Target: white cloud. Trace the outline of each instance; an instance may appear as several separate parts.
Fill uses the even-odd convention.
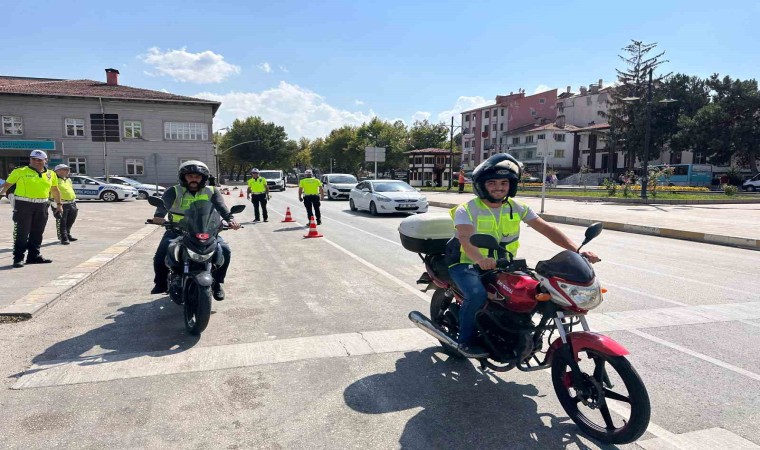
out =
[[[314,92],[296,85],[281,81],[277,87],[258,92],[232,92],[225,94],[207,92],[199,93],[194,96],[211,100],[220,101],[222,105],[216,116],[215,128],[230,124],[237,118],[245,118],[251,116],[260,116],[266,121],[270,121],[283,126],[291,139],[324,137],[332,130],[344,125],[358,125],[372,119],[375,115],[372,110],[365,112],[339,109],[328,104],[323,97]]]
[[[281,65],[279,65],[279,69],[283,72],[285,73],[289,73],[289,71],[285,66]]]
[[[271,73],[272,71],[272,69],[269,63],[267,62],[265,62],[258,65],[257,66],[259,69],[267,73]]]
[[[354,103],[357,105],[364,105],[364,101],[357,99],[356,99]]]
[[[460,114],[465,111],[481,107],[493,103],[491,100],[487,100],[483,97],[479,96],[460,96],[450,110],[440,112],[437,116],[439,122],[449,123],[452,116],[455,118],[455,122],[459,122],[461,119]]]
[[[422,121],[430,119],[431,113],[422,111],[416,111],[412,116],[412,124],[416,121]]]
[[[538,94],[538,93],[547,91],[551,89],[553,89],[548,86],[543,84],[541,84],[537,86],[534,91],[533,94]]]
[[[209,50],[197,53],[188,52],[184,47],[178,50],[168,50],[164,52],[157,46],[149,49],[147,54],[138,56],[142,61],[152,66],[154,70],[151,76],[161,75],[170,77],[177,81],[197,83],[218,83],[223,81],[232,74],[240,73],[240,67],[226,62],[223,56]]]

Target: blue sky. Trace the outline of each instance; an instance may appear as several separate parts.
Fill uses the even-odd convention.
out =
[[[359,123],[373,116],[410,123],[415,118],[446,119],[453,113],[492,101],[495,96],[524,88],[529,95],[541,86],[564,89],[570,84],[574,91],[599,79],[613,82],[622,47],[632,39],[658,43],[670,61],[662,70],[705,76],[716,72],[740,78],[756,78],[760,72],[760,1],[648,1],[629,3],[586,1],[536,2],[480,1],[465,2],[363,1],[230,1],[219,3],[190,1],[80,2],[8,2],[2,7],[6,49],[0,61],[1,75],[105,80],[104,69],[110,66],[121,70],[121,84],[222,100],[214,128],[227,125],[236,117],[259,115],[284,126],[291,137],[318,137],[345,123]]]

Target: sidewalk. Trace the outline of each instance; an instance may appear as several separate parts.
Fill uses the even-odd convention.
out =
[[[545,199],[543,218],[550,222],[578,225],[587,225],[594,222],[603,222],[606,229],[729,246],[760,250],[760,204],[661,205],[653,204],[626,204],[553,199]],[[473,198],[472,194],[425,191],[432,206],[451,207],[465,202]],[[541,199],[534,197],[522,197],[518,195],[518,199],[526,203],[539,214],[541,210]]]

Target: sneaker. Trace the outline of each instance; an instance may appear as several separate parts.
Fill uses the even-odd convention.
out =
[[[263,222],[268,222],[268,219],[264,219]]]
[[[260,219],[257,218],[253,220],[253,223],[260,222]]]
[[[480,359],[485,358],[489,356],[489,352],[483,348],[475,344],[471,344],[467,345],[463,344],[459,344],[457,349],[464,357],[471,358]]]
[[[318,219],[317,221],[317,225],[321,225],[322,223],[321,219]]]
[[[62,245],[70,245],[70,242],[67,240],[62,240],[60,241]]]
[[[47,259],[41,256],[38,256],[38,257],[30,259],[28,258],[27,257],[26,264],[43,264],[52,263],[53,261],[49,259]]]
[[[168,288],[165,284],[155,284],[153,288],[150,293],[152,295],[158,294],[162,294],[167,292]]]
[[[25,265],[23,260],[17,260],[15,261],[14,261],[12,266],[15,268],[21,268]]]
[[[215,300],[220,301],[224,300],[225,296],[225,292],[223,288],[221,283],[215,283],[217,282],[213,283],[212,288],[213,296]]]
[[[76,241],[79,239],[71,236],[69,236],[68,240],[72,242]]]

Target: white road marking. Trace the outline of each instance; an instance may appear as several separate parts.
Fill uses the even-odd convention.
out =
[[[689,349],[679,345],[638,330],[626,330],[629,332],[643,338],[697,358],[710,363],[757,381],[760,381],[760,375],[703,354]]]
[[[699,430],[676,435],[671,433],[672,436],[666,439],[660,437],[636,442],[638,446],[646,450],[666,450],[677,449],[700,450],[728,449],[745,450],[760,449],[757,445],[727,430],[720,428],[711,428],[709,429]]]
[[[651,298],[680,306],[690,306],[689,304],[650,294],[644,292],[639,290],[629,288],[615,284],[607,282],[602,282],[603,287],[613,287],[617,289],[633,293],[642,296]]]

